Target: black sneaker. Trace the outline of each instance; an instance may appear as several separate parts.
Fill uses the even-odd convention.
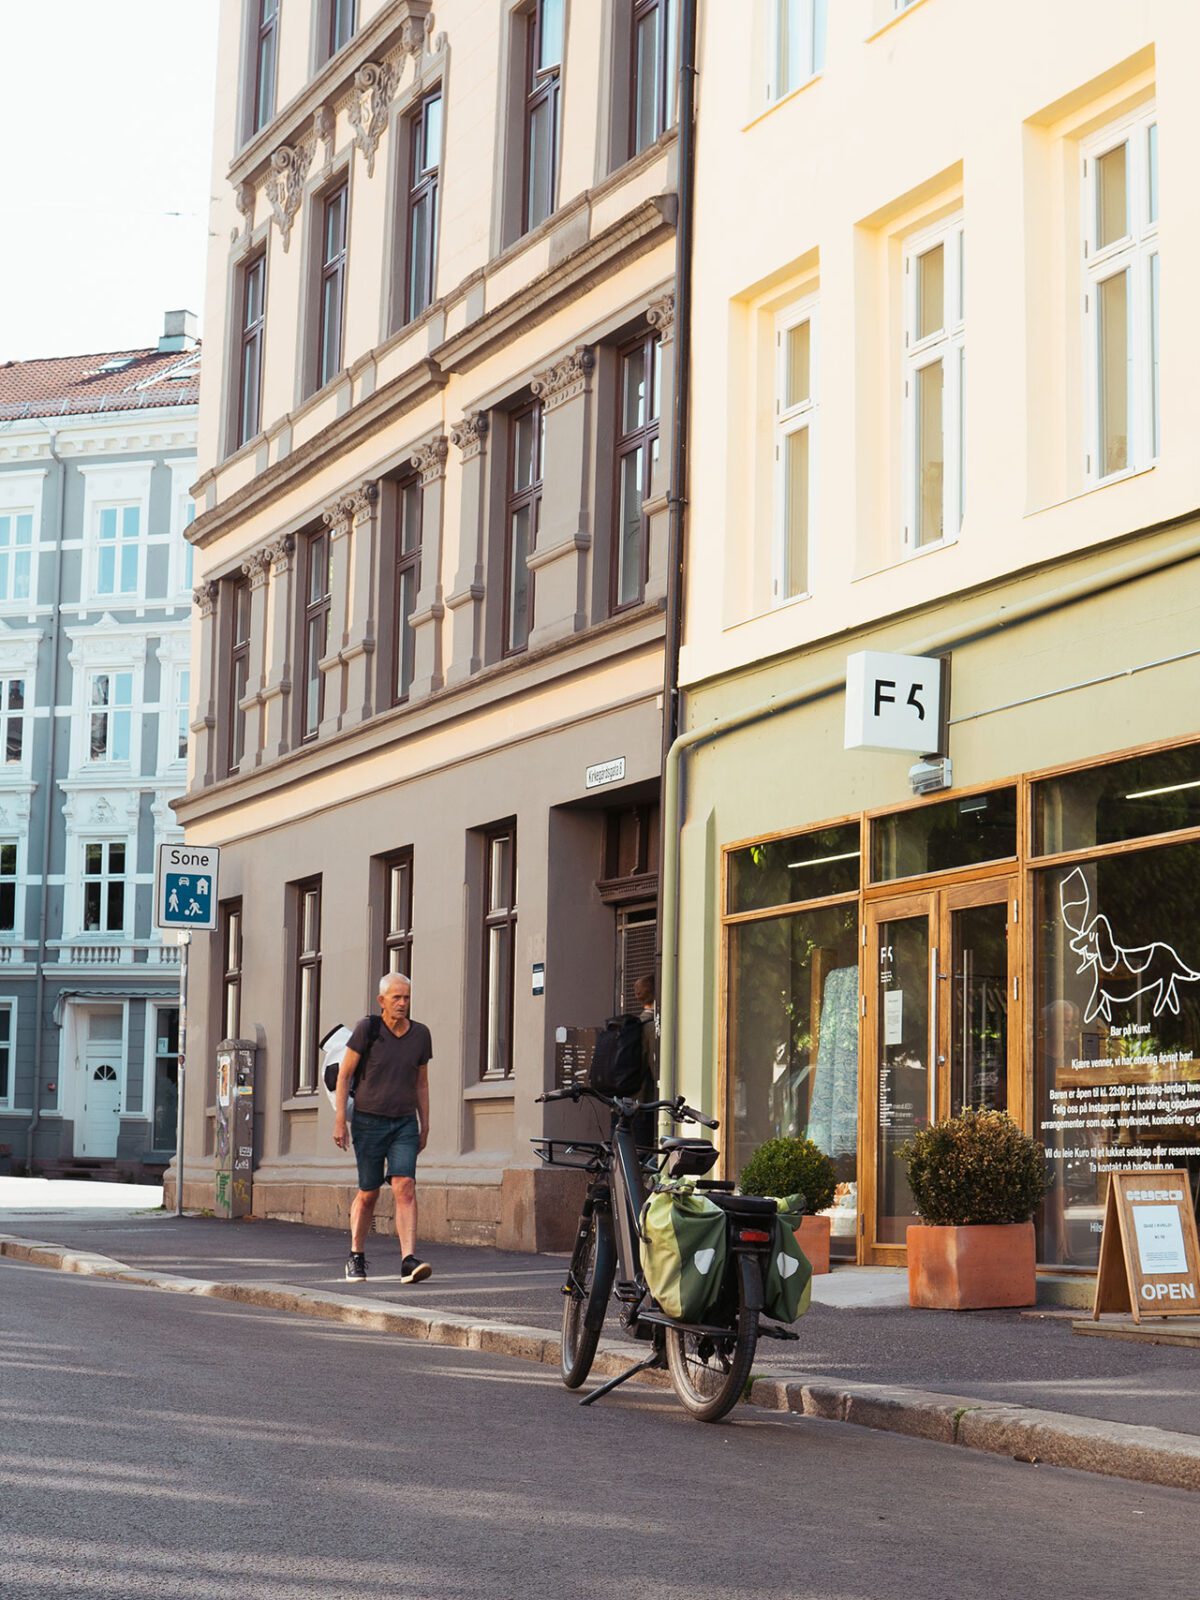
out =
[[[367,1277],[367,1266],[364,1253],[351,1251],[345,1266],[345,1279],[352,1281],[365,1281]]]
[[[422,1281],[430,1277],[433,1268],[427,1263],[422,1261],[414,1255],[408,1255],[402,1260],[401,1281],[403,1285]]]

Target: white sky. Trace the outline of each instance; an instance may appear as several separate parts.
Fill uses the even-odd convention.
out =
[[[166,309],[188,308],[201,317],[208,222],[218,0],[0,0],[0,104],[4,109],[4,150],[0,160],[0,360],[98,352],[156,344]]]

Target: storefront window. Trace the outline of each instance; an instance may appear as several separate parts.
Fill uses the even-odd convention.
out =
[[[1035,905],[1035,1135],[1045,1143],[1051,1181],[1041,1217],[1039,1255],[1046,1263],[1096,1268],[1109,1172],[1136,1169],[1189,1168],[1195,1193],[1200,1163],[1200,910],[1194,887],[1200,879],[1200,843],[1186,843],[1058,866],[1037,874]],[[1053,781],[1064,792],[1077,778],[1095,781],[1099,772]]]
[[[153,1146],[156,1151],[175,1150],[177,1125],[178,1035],[179,1012],[177,1008],[159,1007],[156,1014],[155,1091],[154,1104]]]
[[[880,882],[960,868],[1014,856],[1017,850],[1016,831],[1017,803],[1015,786],[986,793],[971,795],[913,808],[871,821],[871,881]]]
[[[1156,752],[1059,776],[1034,785],[1034,852],[1043,855],[1088,848],[1200,826],[1200,744]]]
[[[729,1076],[732,1088],[732,1114],[725,1130],[729,1175],[736,1176],[761,1143],[780,1134],[812,1138],[834,1161],[839,1185],[833,1209],[832,1250],[844,1256],[854,1255],[857,1199],[858,1014],[858,920],[855,901],[738,923],[730,928]]]
[[[860,826],[855,822],[765,842],[730,853],[729,912],[734,914],[857,892],[859,885],[860,853]]]

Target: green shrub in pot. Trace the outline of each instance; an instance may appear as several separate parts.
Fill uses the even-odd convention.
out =
[[[826,1210],[833,1202],[836,1186],[834,1162],[812,1140],[786,1136],[767,1141],[754,1152],[741,1173],[739,1183],[742,1192],[749,1195],[779,1197],[800,1193],[804,1195],[808,1214]]]
[[[898,1151],[906,1166],[917,1212],[927,1226],[1027,1223],[1031,1219],[1047,1187],[1044,1147],[1021,1131],[1005,1112],[967,1108],[955,1117],[920,1131]]]

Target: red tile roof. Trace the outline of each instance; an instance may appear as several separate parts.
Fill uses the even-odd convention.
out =
[[[87,355],[0,363],[0,420],[39,416],[59,416],[197,404],[199,399],[200,348],[162,353],[155,347]]]

